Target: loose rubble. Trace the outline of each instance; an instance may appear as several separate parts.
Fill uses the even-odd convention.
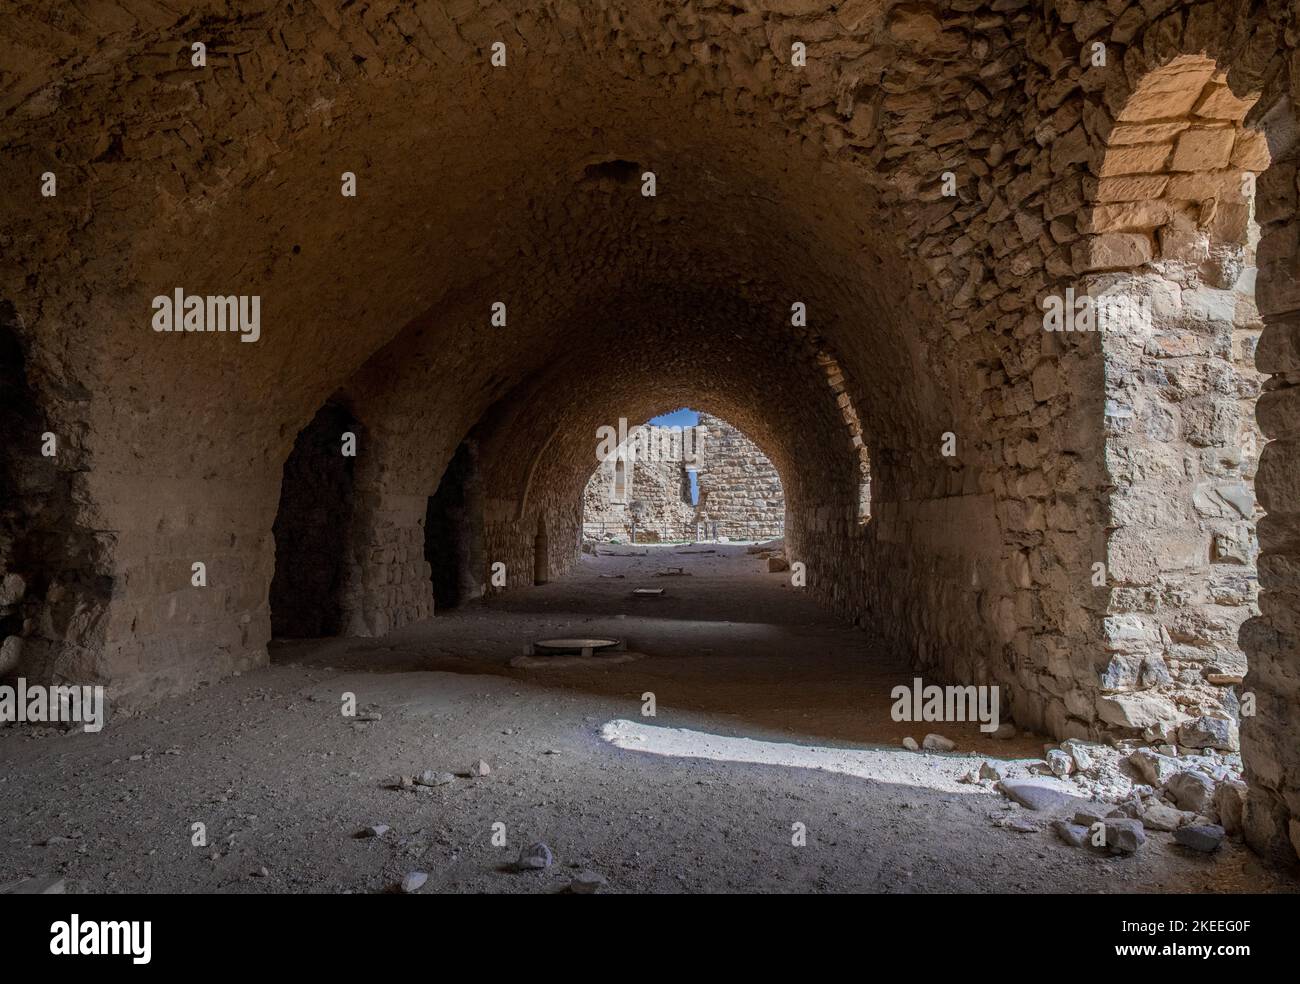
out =
[[[516,864],[517,870],[540,870],[552,866],[554,859],[551,849],[543,842],[536,842],[524,848],[521,852]]]
[[[1176,842],[1184,846],[1200,852],[1209,853],[1216,851],[1225,837],[1225,831],[1222,826],[1214,824],[1196,824],[1182,827],[1174,831],[1174,838]]]
[[[1005,773],[1004,767],[988,761],[984,761],[979,768],[978,775],[979,779],[995,782],[1001,781],[1004,777]]]
[[[595,894],[608,884],[604,876],[596,872],[584,870],[575,875],[570,884],[570,891],[575,894]]]
[[[432,770],[426,770],[414,779],[415,784],[427,787],[436,787],[450,784],[454,782],[456,777],[451,773]]]
[[[428,881],[428,874],[421,871],[411,871],[404,876],[400,884],[400,891],[405,894],[410,894],[418,891]]]
[[[1204,853],[1216,852],[1226,837],[1240,835],[1247,796],[1238,754],[1215,749],[1206,737],[1224,733],[1217,719],[1206,715],[1179,729],[1181,746],[1162,741],[1153,746],[1134,740],[1119,740],[1106,744],[1069,739],[1058,746],[1046,745],[1042,762],[1027,764],[1028,772],[1044,776],[1054,785],[1011,777],[1008,766],[984,762],[978,773],[970,772],[962,781],[992,786],[1028,811],[1062,815],[1072,809],[1072,817],[1059,816],[1049,825],[1063,843],[1076,847],[1093,846],[1112,855],[1136,855],[1151,834],[1171,835],[1177,844]],[[1198,739],[1195,751],[1187,750],[1189,737]]]
[[[922,748],[929,751],[946,752],[950,752],[954,750],[956,746],[953,741],[941,735],[932,733],[926,735],[921,744]]]
[[[1140,820],[1111,816],[1104,821],[1105,844],[1110,853],[1134,854],[1146,842],[1146,833]]]
[[[1057,789],[1032,782],[1004,780],[999,783],[999,788],[1006,796],[1026,809],[1041,812],[1053,812],[1069,808],[1076,798]]]

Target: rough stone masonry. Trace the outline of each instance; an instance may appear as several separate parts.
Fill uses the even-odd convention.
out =
[[[0,277],[2,670],[34,679],[106,684],[118,704],[144,704],[265,663],[273,625],[296,615],[271,609],[278,559],[312,555],[276,538],[277,515],[294,440],[328,402],[346,408],[360,438],[337,505],[307,491],[332,518],[301,526],[338,532],[338,563],[320,576],[347,631],[381,634],[432,612],[424,516],[458,447],[476,449],[475,550],[512,591],[564,572],[576,561],[594,428],[688,404],[725,418],[765,449],[783,480],[788,555],[807,564],[807,590],[836,611],[877,629],[927,677],[1003,687],[1017,725],[1062,739],[1239,733],[1249,795],[1245,834],[1260,851],[1293,859],[1300,844],[1300,395],[1295,14],[1287,4],[1241,0],[972,0],[520,3],[190,4],[182,15],[158,4],[101,0],[68,17],[43,4],[7,12],[0,30],[0,142],[7,185],[0,207]],[[260,296],[259,339],[244,345],[223,333],[152,331],[150,299],[180,290],[189,296]],[[1097,321],[1072,302],[1073,330],[1048,330],[1048,307],[1104,295],[1124,301],[1123,330],[1085,330]]]
[[[638,541],[705,538],[764,539],[782,535],[785,508],[779,473],[758,447],[736,428],[712,415],[700,413],[694,454],[635,458],[631,461],[614,459],[601,462],[583,490],[583,533],[590,538],[631,537],[635,510]],[[682,444],[674,428],[646,425],[653,446]],[[696,501],[691,500],[690,471],[696,473]]]

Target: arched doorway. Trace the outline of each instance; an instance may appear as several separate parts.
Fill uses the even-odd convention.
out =
[[[272,636],[292,638],[316,637],[340,634],[346,627],[342,601],[343,586],[347,573],[347,546],[353,513],[354,474],[357,449],[361,446],[359,425],[347,408],[337,402],[327,402],[298,436],[284,466],[279,506],[273,528],[276,562],[270,590]]]
[[[452,608],[483,594],[483,543],[481,491],[477,460],[477,449],[470,440],[461,444],[446,469],[434,495],[429,498],[426,512],[424,555],[430,566],[435,612]]]

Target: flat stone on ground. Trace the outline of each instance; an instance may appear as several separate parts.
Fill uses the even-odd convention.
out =
[[[1042,812],[1055,812],[1075,808],[1086,802],[1080,797],[1073,796],[1056,788],[1033,782],[1013,780],[1003,780],[998,787],[1003,794],[1027,809]]]
[[[1210,853],[1218,849],[1224,837],[1225,832],[1223,827],[1215,824],[1198,824],[1181,827],[1174,831],[1174,838],[1177,843],[1188,848],[1205,853]]]

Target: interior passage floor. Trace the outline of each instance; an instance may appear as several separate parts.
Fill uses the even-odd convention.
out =
[[[45,733],[22,725],[0,729],[0,884],[40,874],[64,876],[70,891],[389,892],[412,869],[430,875],[422,891],[557,892],[584,868],[605,876],[609,891],[1008,891],[1023,892],[1296,891],[1298,882],[1268,869],[1235,841],[1212,857],[1193,855],[1154,834],[1136,857],[1110,858],[1061,844],[1040,816],[1011,809],[1003,796],[956,780],[984,758],[1025,759],[1041,755],[1041,739],[993,740],[969,725],[911,725],[890,719],[891,688],[915,675],[866,633],[836,621],[740,545],[603,547],[567,579],[454,610],[381,639],[277,643],[272,666],[167,702],[94,735]],[[509,665],[533,638],[608,635],[626,640],[632,661],[525,669]],[[395,777],[425,772],[464,773],[481,758],[491,774],[407,790],[390,788]],[[907,753],[898,742],[937,730],[959,743],[952,756]],[[556,864],[540,873],[513,871],[521,847],[539,839],[551,847]],[[363,723],[340,714],[345,691],[381,716]],[[1043,829],[1023,834],[998,823],[1025,816]],[[356,838],[361,829],[378,823],[392,828],[380,838]],[[632,597],[637,586],[665,588],[660,597]],[[656,716],[642,715],[648,693],[654,694]],[[203,823],[206,844],[195,844],[195,823]],[[806,846],[792,845],[798,825],[806,832]]]

